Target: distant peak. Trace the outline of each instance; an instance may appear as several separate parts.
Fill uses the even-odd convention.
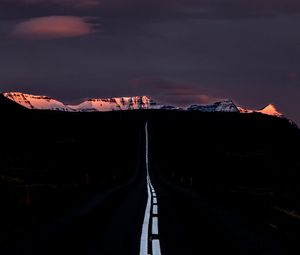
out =
[[[47,110],[73,111],[61,102],[58,101],[47,96],[35,95],[27,94],[19,92],[6,92],[8,93],[3,93],[3,96],[26,108],[30,109]]]
[[[273,104],[269,104],[260,110],[258,112],[269,115],[276,116],[280,117],[284,115],[283,114],[279,112]]]
[[[212,104],[203,104],[191,105],[191,106],[186,109],[194,111],[195,110],[205,112],[239,112],[238,108],[237,107],[231,99],[226,99],[219,101]]]
[[[268,110],[277,111],[275,105],[273,104],[269,104],[267,105],[260,110]]]
[[[284,117],[284,115],[278,111],[275,105],[273,104],[269,104],[259,110],[252,110],[240,107],[238,107],[241,114],[242,113],[251,113],[255,112],[268,115],[279,117]]]
[[[4,95],[4,96],[8,98],[22,97],[26,97],[40,99],[38,98],[43,99],[49,99],[49,100],[53,99],[47,96],[37,95],[28,94],[20,92],[7,92],[2,94]]]

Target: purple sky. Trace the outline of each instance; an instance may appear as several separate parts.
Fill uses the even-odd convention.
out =
[[[140,0],[0,0],[0,91],[18,91],[51,96],[67,102],[77,102],[84,98],[135,95],[147,94],[162,102],[185,104],[207,102],[222,98],[230,98],[240,105],[252,108],[259,108],[269,103],[274,103],[279,110],[300,124],[300,0]]]

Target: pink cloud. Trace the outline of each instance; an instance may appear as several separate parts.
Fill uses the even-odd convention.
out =
[[[86,35],[95,32],[94,24],[89,23],[86,19],[78,17],[72,16],[46,16],[48,17],[33,18],[23,22],[19,23],[15,28],[11,34],[12,36],[17,38],[38,39],[50,39],[70,37],[74,37]]]

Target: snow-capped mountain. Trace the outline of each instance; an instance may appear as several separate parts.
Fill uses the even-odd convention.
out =
[[[186,109],[192,111],[196,110],[204,112],[238,112],[243,114],[258,113],[284,118],[283,114],[279,112],[273,104],[270,104],[259,110],[253,110],[245,108],[238,106],[236,106],[232,100],[227,99],[213,104],[205,105],[192,105]]]
[[[284,115],[278,111],[274,105],[272,104],[270,104],[259,110],[253,110],[240,107],[238,107],[240,113],[259,113],[273,116],[280,117],[284,117]]]
[[[123,97],[119,98],[97,99],[90,99],[78,105],[70,105],[68,106],[69,108],[74,110],[75,111],[86,112],[109,111],[126,110],[149,109],[153,106],[156,105],[154,101],[152,101],[149,97],[145,96],[136,96],[134,97]]]
[[[192,105],[186,109],[189,111],[196,111],[194,110],[205,112],[240,112],[236,105],[234,104],[232,100],[227,99],[213,104],[204,105],[202,104]]]
[[[10,92],[8,93],[2,93],[2,96],[28,109],[50,110],[74,112],[100,112],[124,110],[152,109],[171,110],[184,110],[191,111],[214,112],[225,112],[250,113],[258,113],[280,117],[285,117],[282,113],[278,112],[274,105],[270,104],[260,110],[252,110],[236,106],[234,102],[228,99],[210,104],[205,105],[203,104],[195,104],[183,109],[175,106],[165,105],[158,104],[148,97],[146,96],[122,97],[117,98],[95,99],[90,99],[77,105],[67,105],[62,102],[46,96],[33,95],[16,92]]]
[[[157,105],[153,100],[146,96],[124,97],[117,98],[97,99],[90,99],[81,103],[77,105],[68,105],[46,96],[33,95],[16,92],[10,92],[8,93],[3,93],[3,96],[26,108],[30,109],[47,110],[67,111],[90,112],[98,112],[124,110],[150,109],[159,109],[164,106]]]
[[[260,110],[256,111],[263,114],[265,114],[279,117],[283,117],[284,115],[282,113],[278,112],[276,108],[273,104],[270,104]]]
[[[48,110],[67,111],[71,111],[71,109],[65,105],[63,103],[49,97],[45,96],[39,96],[27,94],[16,92],[12,92],[8,93],[3,93],[4,96],[20,105],[24,106],[25,108],[32,109]]]

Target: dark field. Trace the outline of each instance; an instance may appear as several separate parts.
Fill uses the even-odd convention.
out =
[[[0,176],[0,190],[1,210],[0,215],[1,227],[0,234],[2,243],[28,230],[42,222],[59,216],[87,200],[92,196],[100,192],[125,183],[136,174],[137,166],[138,144],[140,137],[142,123],[138,121],[132,123],[128,120],[120,121],[119,115],[66,114],[57,112],[15,112],[11,114],[1,113],[1,123]]]
[[[241,219],[252,227],[263,226],[266,230],[271,229],[274,235],[285,242],[286,248],[282,248],[287,255],[299,250],[297,243],[300,239],[300,167],[299,130],[285,120],[257,114],[246,115],[232,114],[178,113],[180,114],[167,116],[163,119],[157,119],[151,122],[152,152],[153,171],[160,182],[168,182],[192,191],[195,196],[199,195],[201,200],[207,200],[213,204],[204,204],[200,211],[224,222],[224,230],[234,248],[237,239],[251,240],[253,233],[244,233],[242,229],[234,219]],[[202,221],[198,226],[191,208],[190,213],[195,230],[203,228]],[[262,247],[257,247],[258,251],[251,253],[275,254],[269,251],[263,251]],[[200,241],[196,234],[189,237],[196,243]],[[243,250],[238,250],[236,254],[245,254]],[[238,213],[228,215],[228,211]],[[214,247],[214,243],[209,247]],[[216,235],[215,231],[212,235]]]
[[[232,210],[236,212],[252,226],[258,225],[271,230],[282,239],[284,244],[293,248],[300,236],[300,134],[298,129],[286,120],[257,114],[212,113],[165,111],[154,110],[102,113],[69,113],[16,109],[0,111],[1,123],[0,171],[0,199],[1,203],[0,220],[0,245],[9,246],[52,221],[65,216],[94,197],[132,183],[137,183],[142,169],[144,129],[145,121],[149,122],[150,152],[150,169],[156,184],[163,183],[209,199],[223,205],[219,217],[226,215],[222,210]],[[123,200],[124,193],[110,203],[104,203],[107,210],[97,211],[99,217],[110,217],[113,206]],[[197,236],[190,231],[191,241],[197,242]],[[166,249],[169,240],[166,240],[162,249]],[[191,217],[196,216],[191,210]]]

